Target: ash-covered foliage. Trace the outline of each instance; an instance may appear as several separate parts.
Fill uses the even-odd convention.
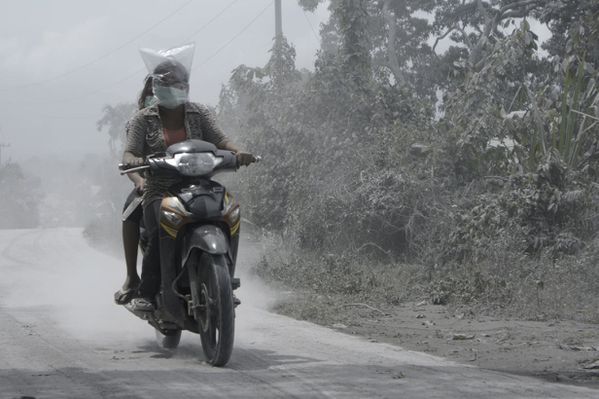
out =
[[[500,0],[452,1],[330,0],[330,20],[321,26],[322,42],[313,71],[295,70],[293,46],[283,38],[275,39],[270,62],[264,67],[238,66],[221,95],[218,114],[227,131],[242,140],[246,148],[265,157],[262,163],[245,171],[240,193],[246,214],[254,223],[281,234],[288,260],[264,259],[260,272],[285,282],[304,281],[318,291],[339,291],[354,284],[358,293],[366,287],[390,287],[390,283],[363,283],[370,278],[369,265],[384,263],[391,270],[419,264],[417,283],[436,304],[452,301],[512,306],[518,297],[531,304],[529,293],[535,293],[538,304],[545,295],[556,299],[568,285],[567,307],[599,287],[588,279],[595,275],[596,254],[599,111],[598,71],[599,7],[596,1],[553,0],[533,1]],[[554,35],[542,45],[533,27],[544,23]],[[299,1],[306,10],[314,10],[319,1]],[[377,279],[389,279],[390,273],[377,273]],[[551,314],[564,314],[563,306]],[[586,318],[598,317],[596,310]]]
[[[18,163],[10,162],[0,166],[0,198],[2,198],[2,207],[0,207],[0,229],[34,228],[39,226],[40,220],[39,203],[41,202],[42,196],[39,187],[40,183],[39,178],[33,177],[24,172]]]
[[[93,245],[120,255],[122,246],[120,230],[122,209],[128,194],[133,188],[132,182],[124,176],[119,175],[117,166],[121,161],[126,141],[126,124],[138,108],[134,103],[121,103],[114,106],[106,105],[102,110],[102,116],[97,122],[97,131],[108,133],[108,155],[99,159],[90,159],[85,173],[94,183],[94,190],[87,197],[90,217],[85,224],[84,234]]]

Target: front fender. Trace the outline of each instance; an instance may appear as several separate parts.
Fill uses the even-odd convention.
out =
[[[185,235],[183,243],[183,264],[185,264],[191,253],[194,249],[198,249],[204,252],[216,255],[222,254],[223,255],[227,254],[229,250],[229,241],[225,233],[219,227],[212,225],[203,225],[193,228],[193,231]]]

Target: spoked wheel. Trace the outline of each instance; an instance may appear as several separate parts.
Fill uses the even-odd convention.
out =
[[[226,261],[223,255],[202,254],[199,264],[193,265],[190,269],[190,279],[192,295],[194,306],[194,317],[198,324],[203,351],[207,362],[215,366],[224,366],[230,358],[232,352],[234,337],[234,311],[231,281]]]
[[[181,329],[171,330],[167,331],[169,332],[164,333],[157,329],[155,329],[155,333],[157,341],[160,346],[165,349],[176,349],[180,343],[181,335]]]

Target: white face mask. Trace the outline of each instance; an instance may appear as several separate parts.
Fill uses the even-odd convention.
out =
[[[158,104],[166,108],[173,109],[187,102],[188,98],[188,90],[168,86],[154,85],[154,96],[158,99]]]
[[[158,99],[154,96],[146,96],[144,102],[144,106],[145,108],[150,107],[154,105],[158,104]]]

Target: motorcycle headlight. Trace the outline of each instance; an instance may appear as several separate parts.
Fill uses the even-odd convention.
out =
[[[185,153],[175,154],[173,158],[166,161],[169,164],[177,168],[180,173],[187,176],[199,176],[207,174],[213,171],[215,167],[219,165],[224,160],[220,157],[216,157],[211,153],[208,152],[204,153]]]

